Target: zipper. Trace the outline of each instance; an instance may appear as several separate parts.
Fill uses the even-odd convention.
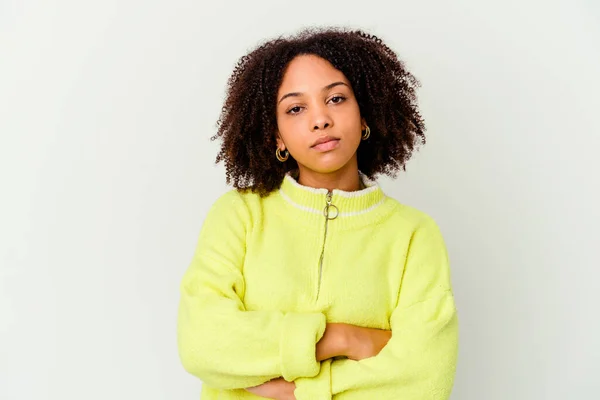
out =
[[[328,228],[329,221],[337,218],[339,214],[339,210],[336,206],[332,204],[332,200],[333,192],[328,190],[326,197],[326,204],[323,213],[325,218],[325,222],[323,239],[321,252],[319,262],[318,286],[317,289],[317,300],[319,298],[322,276],[323,262],[324,258]]]

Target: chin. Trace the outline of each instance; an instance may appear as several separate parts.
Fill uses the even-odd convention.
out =
[[[314,163],[309,165],[305,165],[306,168],[314,172],[322,174],[328,174],[336,172],[344,168],[348,164],[349,160],[346,161],[346,162],[338,160],[327,160],[326,162],[322,162]]]
[[[342,169],[342,167],[333,167],[327,168],[321,167],[323,168],[307,168],[310,170],[317,173],[322,174],[329,174],[334,173]]]

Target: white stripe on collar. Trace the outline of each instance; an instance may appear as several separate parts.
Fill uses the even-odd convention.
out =
[[[319,210],[314,208],[301,205],[295,202],[283,191],[279,188],[279,192],[284,199],[293,206],[301,210],[313,213],[318,214],[324,215],[324,206],[323,210]],[[380,201],[365,209],[358,211],[346,212],[340,211],[339,217],[348,217],[360,215],[371,211],[382,204],[385,200],[384,196]],[[312,189],[315,190],[325,190],[325,194],[328,191],[325,189]],[[373,188],[371,187],[363,190],[369,190]],[[351,194],[356,192],[344,192]],[[348,196],[351,197],[356,197],[354,196]],[[316,193],[321,193],[320,191]]]

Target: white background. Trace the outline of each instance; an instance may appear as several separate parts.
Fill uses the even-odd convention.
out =
[[[213,165],[218,143],[210,142],[224,95],[225,83],[237,59],[263,40],[307,26],[330,24],[363,28],[384,38],[423,84],[419,93],[429,141],[396,180],[380,179],[387,193],[434,216],[445,235],[453,267],[453,281],[461,322],[460,357],[453,400],[568,400],[596,398],[600,390],[600,311],[600,211],[600,122],[600,13],[597,1],[286,1],[252,2],[172,0],[168,1],[12,1],[0,0],[0,399],[42,399],[197,399],[201,383],[180,367],[176,346],[176,314],[180,279],[188,265],[204,216],[212,202],[226,190],[223,167]]]

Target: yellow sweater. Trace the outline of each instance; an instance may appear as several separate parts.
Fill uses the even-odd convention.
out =
[[[365,181],[367,188],[356,192],[307,188],[288,175],[279,189],[264,199],[255,194],[230,191],[218,199],[206,216],[192,261],[182,280],[178,324],[178,342],[180,358],[185,369],[203,381],[201,400],[261,399],[243,389],[280,377],[296,383],[296,400],[349,399],[374,400],[443,400],[449,398],[453,383],[457,358],[458,326],[446,248],[438,226],[428,215],[386,196],[376,182]],[[377,356],[358,361],[338,357],[321,362],[316,361],[315,348],[325,329],[326,322],[341,322],[371,328],[392,329],[392,338]]]

